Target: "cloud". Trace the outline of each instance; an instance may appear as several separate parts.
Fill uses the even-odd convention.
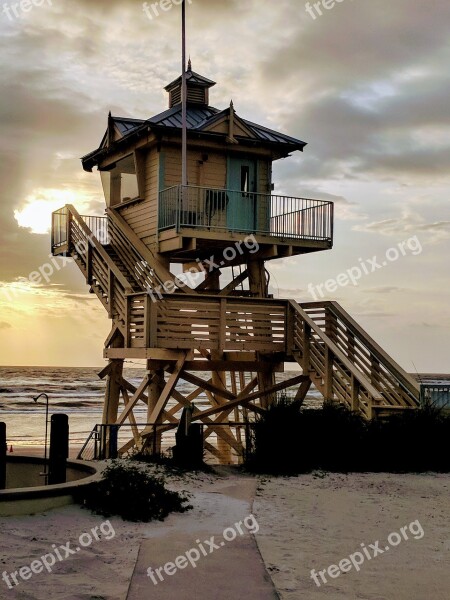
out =
[[[384,236],[396,236],[400,235],[407,236],[413,234],[420,235],[418,234],[427,235],[427,241],[430,243],[438,243],[450,239],[450,221],[425,222],[425,218],[419,214],[406,209],[402,211],[401,215],[395,218],[381,220],[353,226],[354,231],[380,234]]]
[[[308,141],[305,152],[274,164],[275,193],[335,201],[337,252],[324,253],[311,254],[270,264],[282,294],[302,296],[302,286],[322,272],[340,272],[342,257],[372,256],[374,243],[383,235],[405,239],[416,234],[428,244],[427,259],[437,281],[443,281],[448,271],[441,248],[431,246],[449,240],[448,186],[450,182],[450,89],[448,31],[450,8],[448,0],[413,3],[409,0],[343,1],[314,22],[307,14],[303,4],[288,0],[194,0],[188,7],[188,48],[195,70],[219,82],[211,91],[211,104],[224,109],[232,97],[239,115]],[[19,226],[13,214],[27,207],[31,198],[45,198],[48,190],[58,190],[89,202],[89,211],[100,214],[104,205],[98,174],[84,174],[78,158],[97,147],[105,130],[107,112],[146,119],[168,107],[163,87],[180,73],[180,11],[179,6],[150,21],[143,12],[141,0],[72,0],[34,9],[12,24],[0,17],[0,66],[3,76],[0,82],[0,175],[2,199],[0,206],[1,281],[10,284],[49,261],[50,235],[35,234]],[[62,314],[70,302],[93,309],[82,274],[75,265],[57,272],[48,287],[61,299],[59,305],[52,296],[50,309]],[[366,314],[386,315],[405,310],[405,306],[368,306]],[[395,292],[389,279],[379,281],[384,292],[373,291],[379,301],[385,292],[394,305]],[[40,314],[46,310],[43,294]],[[357,308],[362,294],[354,298]],[[289,289],[294,280],[300,287]],[[80,318],[89,318],[87,309]]]
[[[10,323],[2,321],[1,323],[0,321],[0,330],[3,330],[12,328],[12,325]]]
[[[389,294],[396,293],[410,292],[411,290],[404,288],[396,286],[380,286],[376,287],[373,287],[360,290],[366,294],[378,294],[385,295]]]

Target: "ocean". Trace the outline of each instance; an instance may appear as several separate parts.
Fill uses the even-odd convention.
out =
[[[46,393],[49,398],[49,414],[64,413],[69,416],[70,446],[81,447],[96,424],[101,423],[102,417],[102,408],[106,383],[98,378],[99,368],[28,367],[0,367],[0,421],[6,422],[8,446],[43,446],[45,437],[45,414],[46,406],[45,397],[41,397],[36,404],[32,399],[42,393]],[[126,368],[123,373],[127,380],[138,386],[142,378],[143,370],[138,368]],[[305,404],[315,408],[320,405],[320,395],[314,390],[309,394]],[[193,391],[194,386],[180,379],[178,389],[184,396]],[[146,423],[146,407],[142,405],[135,412],[137,423]],[[277,375],[277,380],[284,380],[299,373],[287,371]],[[206,397],[200,397],[194,402],[200,409],[208,404]],[[198,377],[206,377],[206,374],[198,373]]]

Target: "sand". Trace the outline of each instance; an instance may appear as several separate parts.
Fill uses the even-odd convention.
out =
[[[220,474],[168,478],[172,489],[189,490],[194,509],[187,513],[170,515],[164,523],[130,524],[116,518],[109,519],[116,535],[111,539],[94,540],[91,545],[55,565],[52,573],[35,574],[12,589],[0,579],[0,598],[30,600],[127,600],[140,549],[159,544],[165,548],[164,556],[171,556],[170,543],[195,543],[199,531],[220,531],[241,519],[251,508],[248,496],[249,486],[259,487],[252,510],[259,525],[256,541],[270,575],[282,600],[329,598],[335,600],[448,600],[450,587],[449,475],[310,475],[292,478],[253,478],[223,469]],[[73,549],[80,535],[102,525],[106,532],[105,518],[93,515],[76,505],[33,516],[0,519],[0,549],[1,572],[11,573],[52,551],[69,541]],[[379,539],[385,547],[388,535],[418,520],[424,531],[423,539],[410,538],[362,565],[359,572],[353,570],[318,586],[311,580],[311,569],[323,570],[361,549],[361,542],[368,546]],[[242,577],[242,598],[248,598],[246,591],[252,587],[252,570],[248,569]],[[141,599],[158,598],[158,588],[149,588]],[[213,593],[204,600],[221,597]],[[191,598],[200,598],[193,588]]]
[[[389,474],[335,475],[319,474],[292,478],[277,479],[269,478],[261,482],[254,510],[261,527],[257,540],[267,567],[283,600],[315,599],[352,600],[448,600],[450,596],[450,475],[395,475]],[[373,559],[366,558],[358,573],[355,568],[334,578],[325,573],[326,585],[319,576],[320,588],[311,578],[311,570],[320,571],[338,563],[358,551],[362,551],[361,543],[365,545]],[[415,537],[407,529],[408,541],[404,539],[395,547],[389,544],[388,536],[413,522]],[[374,550],[369,546],[377,541],[384,552],[373,558]],[[395,545],[399,539],[395,534],[391,539]],[[418,525],[417,520],[424,533],[422,539]]]

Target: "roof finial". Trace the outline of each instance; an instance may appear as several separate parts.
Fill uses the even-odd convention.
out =
[[[230,109],[233,110],[234,110],[234,104],[232,99],[231,98],[230,105]]]
[[[193,70],[192,69],[191,57],[189,55],[188,66],[187,68],[188,72]]]

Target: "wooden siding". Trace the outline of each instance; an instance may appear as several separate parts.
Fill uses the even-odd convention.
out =
[[[148,245],[154,244],[156,240],[157,230],[158,179],[159,159],[159,154],[155,148],[146,153],[145,159],[141,164],[145,165],[145,172],[143,176],[144,186],[144,199],[121,207],[117,207],[118,212],[141,240]]]
[[[188,152],[188,181],[189,185],[203,186],[214,188],[225,188],[226,182],[226,156],[215,152],[191,151]],[[181,184],[181,150],[168,147],[164,149],[165,160],[164,179],[164,187],[169,187]],[[205,153],[209,158],[205,161],[201,160]]]

